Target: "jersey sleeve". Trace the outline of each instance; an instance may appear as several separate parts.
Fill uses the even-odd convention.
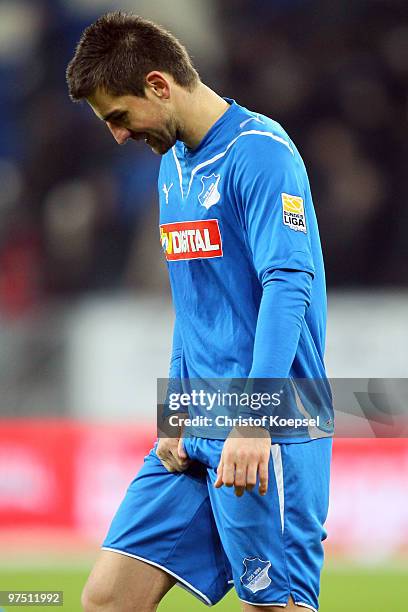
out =
[[[300,271],[275,270],[264,288],[258,316],[253,353],[253,361],[249,377],[255,379],[264,379],[268,378],[285,379],[289,377],[290,371],[297,349],[306,310],[310,303],[312,279],[309,273]]]
[[[308,180],[302,160],[290,143],[285,144],[267,135],[252,136],[251,141],[242,146],[237,159],[236,194],[243,231],[256,273],[263,289],[255,336],[252,367],[249,376],[255,389],[270,390],[289,377],[292,364],[295,357],[306,310],[310,304],[312,283],[315,272],[309,233],[307,204],[312,205],[308,198]],[[240,413],[244,416],[253,416],[250,410],[244,408]]]
[[[311,247],[307,205],[312,206],[307,197],[308,181],[305,168],[300,157],[290,144],[274,140],[271,136],[265,134],[244,138],[237,154],[235,178],[235,192],[245,236],[259,280],[264,286],[273,270],[282,269],[303,271],[315,275]]]

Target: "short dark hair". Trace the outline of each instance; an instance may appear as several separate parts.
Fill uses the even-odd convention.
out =
[[[91,96],[97,89],[101,89],[112,95],[120,96],[129,94],[141,97],[145,96],[145,77],[150,71],[155,70],[166,72],[171,75],[176,83],[192,91],[199,81],[199,77],[185,48],[170,32],[150,21],[133,14],[118,11],[105,14],[84,30],[78,44],[73,58],[68,65],[66,74],[70,97],[75,102]]]

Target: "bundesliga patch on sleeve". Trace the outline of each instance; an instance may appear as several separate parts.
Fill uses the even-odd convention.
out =
[[[221,235],[217,218],[216,219],[203,220],[180,222],[164,224],[160,225],[160,235],[162,248],[168,261],[197,259],[221,257],[223,256]]]
[[[307,232],[303,198],[284,193],[281,194],[282,199],[283,215],[283,224],[296,231],[301,231],[305,233]]]

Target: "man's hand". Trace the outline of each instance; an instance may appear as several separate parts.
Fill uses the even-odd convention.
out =
[[[233,429],[224,444],[220,462],[217,471],[217,478],[214,485],[217,489],[224,485],[230,487],[234,486],[236,496],[242,496],[245,490],[251,491],[256,486],[257,474],[259,478],[259,494],[265,495],[268,488],[268,468],[271,449],[271,441],[269,432],[265,429],[260,427],[238,427]]]
[[[156,451],[158,457],[169,472],[183,472],[190,466],[191,461],[188,457],[183,445],[182,431],[180,431],[180,437],[176,438],[160,438]]]

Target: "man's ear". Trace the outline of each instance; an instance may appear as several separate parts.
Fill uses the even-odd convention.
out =
[[[160,98],[165,99],[169,99],[170,95],[170,82],[168,78],[162,73],[157,71],[152,71],[146,75],[146,88],[150,90],[153,94]]]

